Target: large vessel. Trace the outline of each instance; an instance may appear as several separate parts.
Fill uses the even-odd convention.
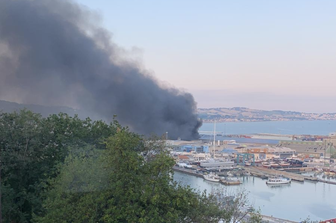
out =
[[[287,184],[291,183],[291,179],[286,177],[281,176],[278,176],[274,177],[269,177],[267,181],[266,180],[266,184],[273,185],[283,184]]]
[[[213,158],[200,162],[200,166],[203,168],[209,168],[226,169],[232,169],[233,165],[234,167],[234,162],[230,160],[224,160],[212,159]]]
[[[220,179],[216,174],[210,173],[206,175],[203,175],[204,179],[208,181],[215,182],[219,182],[220,180]]]

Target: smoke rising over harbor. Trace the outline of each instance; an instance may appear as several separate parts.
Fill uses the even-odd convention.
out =
[[[25,0],[8,1],[0,0],[0,99],[46,105],[64,105],[80,108],[107,120],[111,120],[115,113],[120,122],[138,133],[147,135],[152,133],[161,134],[168,132],[171,138],[193,139],[198,137],[198,129],[202,123],[197,119],[196,104],[192,95],[171,87],[164,87],[153,77],[145,71],[134,62],[122,58],[123,50],[113,43],[110,39],[111,34],[98,25],[96,16],[87,9],[71,1],[55,0],[45,0],[41,1]]]

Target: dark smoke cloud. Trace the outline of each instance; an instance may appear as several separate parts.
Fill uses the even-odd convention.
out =
[[[84,109],[110,121],[115,113],[121,123],[130,126],[132,130],[145,135],[153,133],[161,135],[168,131],[171,138],[181,137],[185,139],[193,139],[198,137],[198,129],[201,124],[196,115],[196,104],[192,95],[170,87],[162,87],[160,83],[135,64],[122,58],[122,50],[111,41],[109,33],[97,24],[96,16],[82,6],[70,1],[54,0],[0,0],[0,99],[13,100],[25,103],[31,103],[47,105],[66,105]]]

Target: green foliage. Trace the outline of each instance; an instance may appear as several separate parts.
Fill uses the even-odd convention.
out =
[[[307,217],[307,218],[300,222],[303,223],[319,223],[319,221],[314,221],[309,218],[311,217]]]
[[[263,219],[260,213],[260,210],[256,210],[258,211],[252,210],[254,211],[250,213],[250,217],[248,222],[251,223],[262,223],[263,221]]]
[[[52,189],[47,192],[47,198],[44,204],[46,212],[43,216],[36,216],[35,221],[40,223],[45,222],[152,222],[217,222],[224,214],[226,210],[220,210],[216,199],[208,196],[204,193],[200,195],[190,188],[181,186],[174,182],[172,168],[174,161],[165,149],[164,143],[159,140],[145,140],[140,136],[130,132],[126,129],[120,127],[118,132],[106,141],[107,149],[98,156],[94,156],[95,152],[87,156],[69,156],[60,168],[60,173],[57,178],[51,181]]]
[[[258,223],[262,222],[262,217],[260,213],[260,210],[256,211],[250,204],[248,197],[248,193],[244,190],[238,190],[233,193],[228,191],[227,188],[219,188],[211,192],[211,196],[215,199],[218,206],[221,211],[222,211],[221,216],[221,220],[226,223],[237,223],[242,222],[242,223],[246,222],[251,223]]]
[[[97,222],[100,217],[101,219],[100,204],[104,201],[101,197],[101,191],[105,191],[107,184],[107,176],[101,161],[102,157],[98,151],[91,151],[87,148],[83,153],[70,154],[65,160],[64,164],[59,165],[60,174],[55,179],[51,179],[49,182],[51,186],[46,194],[46,198],[44,202],[44,208],[45,212],[39,216],[35,216],[35,222]]]
[[[173,181],[173,172],[172,168],[175,163],[168,152],[164,141],[157,139],[146,139],[122,127],[115,121],[109,125],[101,121],[81,120],[77,117],[70,117],[66,114],[52,115],[46,118],[26,110],[16,113],[0,113],[0,119],[1,181],[3,221],[12,223],[23,222],[49,223],[56,222],[151,222],[192,222],[203,223],[223,221],[230,222],[239,211],[240,206],[246,197],[237,197],[235,208],[225,205],[218,195],[214,194],[199,193],[188,187],[184,187]],[[256,217],[251,215],[251,219],[259,219]]]
[[[103,149],[106,147],[101,142],[109,136],[115,133],[116,129],[115,125],[108,125],[100,121],[81,120],[77,117],[70,117],[65,114],[53,115],[47,118],[42,118],[39,114],[35,114],[27,110],[23,110],[18,113],[0,113],[0,129],[1,173],[2,180],[1,185],[3,193],[2,206],[3,220],[6,222],[30,222],[33,214],[40,214],[42,210],[41,204],[42,200],[41,194],[48,186],[47,179],[55,177],[58,173],[56,168],[58,164],[63,162],[65,158],[69,153],[69,148],[81,148],[86,145],[89,144],[98,149]]]

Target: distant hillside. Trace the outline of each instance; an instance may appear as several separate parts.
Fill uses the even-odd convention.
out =
[[[308,113],[289,111],[274,110],[270,111],[263,110],[251,109],[243,107],[235,107],[233,108],[199,108],[198,111],[199,117],[203,119],[204,122],[214,122],[215,120],[219,122],[239,122],[243,121],[247,122],[264,121],[283,121],[306,120],[336,120],[336,113],[325,113],[321,114],[317,113]]]
[[[40,113],[42,116],[46,117],[50,115],[51,114],[57,114],[61,112],[63,113],[67,113],[68,115],[73,116],[77,113],[80,118],[85,118],[89,116],[93,119],[89,114],[81,110],[77,110],[69,107],[61,106],[47,106],[28,104],[22,104],[0,100],[0,112],[9,112],[18,111],[26,108],[27,109],[32,111],[36,113]]]
[[[203,122],[214,122],[215,120],[218,122],[242,122],[271,121],[283,121],[306,120],[336,120],[336,113],[307,113],[291,111],[272,110],[272,111],[253,109],[242,107],[234,107],[232,108],[199,108],[198,113],[199,117],[203,119]],[[17,111],[21,110],[25,108],[46,117],[52,114],[57,114],[61,112],[66,113],[71,116],[73,116],[76,114],[81,118],[89,117],[94,120],[99,118],[82,110],[77,110],[69,107],[61,106],[47,106],[28,104],[22,104],[0,100],[0,112],[10,112]]]

